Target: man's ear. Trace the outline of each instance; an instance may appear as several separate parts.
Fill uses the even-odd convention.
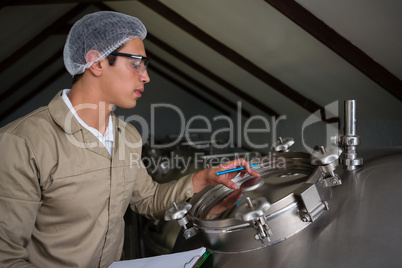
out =
[[[86,57],[85,58],[87,63],[95,61],[89,68],[93,75],[98,76],[100,76],[102,73],[102,65],[100,60],[99,62],[99,58],[101,58],[101,54],[98,51],[94,50],[90,50],[86,55]]]

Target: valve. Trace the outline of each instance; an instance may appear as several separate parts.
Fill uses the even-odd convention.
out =
[[[248,196],[246,202],[239,206],[235,214],[235,219],[246,222],[252,222],[253,226],[257,231],[254,239],[259,240],[264,244],[270,242],[270,237],[272,234],[272,232],[268,225],[268,223],[264,215],[265,212],[269,209],[271,205],[266,199],[267,198],[261,197],[257,198],[252,201]]]
[[[340,177],[334,173],[336,166],[336,162],[339,158],[342,151],[338,148],[332,147],[326,150],[322,145],[318,151],[313,152],[311,162],[312,166],[313,165],[319,166],[321,170],[324,175],[324,180],[329,187],[333,186],[337,186],[342,184]]]
[[[290,147],[294,144],[294,139],[290,137],[285,138],[279,137],[277,141],[271,146],[271,150],[277,152],[288,152]]]
[[[176,220],[179,226],[183,227],[184,231],[183,236],[187,239],[188,239],[194,236],[198,231],[193,227],[188,228],[187,224],[189,221],[187,214],[190,210],[192,207],[192,205],[184,201],[177,204],[173,200],[173,207],[170,208],[166,210],[164,218],[167,222],[168,221]]]

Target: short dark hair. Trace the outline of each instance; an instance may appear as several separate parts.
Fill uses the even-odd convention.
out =
[[[108,59],[108,62],[110,66],[113,66],[115,63],[117,57],[114,55],[109,54],[106,58]],[[72,84],[75,84],[83,75],[83,73],[79,74],[78,74],[74,76],[73,75]],[[122,49],[125,45],[124,43],[123,45],[122,45],[114,51],[117,52]]]

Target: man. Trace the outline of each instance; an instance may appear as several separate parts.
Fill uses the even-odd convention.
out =
[[[203,170],[170,183],[160,184],[153,181],[140,161],[142,140],[135,128],[114,116],[111,111],[115,105],[124,108],[134,108],[144,89],[144,85],[150,81],[146,68],[148,63],[143,42],[147,32],[144,26],[137,18],[114,12],[97,12],[85,16],[72,27],[65,44],[64,57],[66,68],[74,78],[71,90],[61,90],[49,104],[5,126],[0,132],[0,145],[4,153],[0,162],[0,267],[107,267],[114,261],[119,260],[122,252],[124,225],[123,217],[128,205],[136,212],[151,218],[161,217],[172,202],[186,200],[209,184],[222,184],[237,190],[236,184],[231,181],[235,174],[217,176],[216,172],[243,165],[252,176],[260,176],[242,159],[226,163],[218,167]]]

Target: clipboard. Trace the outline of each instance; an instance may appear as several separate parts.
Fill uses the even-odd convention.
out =
[[[197,249],[188,251],[169,254],[152,257],[135,259],[131,260],[114,262],[108,268],[130,268],[134,267],[139,268],[160,267],[169,268],[199,268],[210,254],[205,247],[202,247]]]
[[[210,254],[210,252],[209,251],[205,251],[205,252],[197,261],[192,267],[193,268],[201,268],[202,266],[202,265]]]

